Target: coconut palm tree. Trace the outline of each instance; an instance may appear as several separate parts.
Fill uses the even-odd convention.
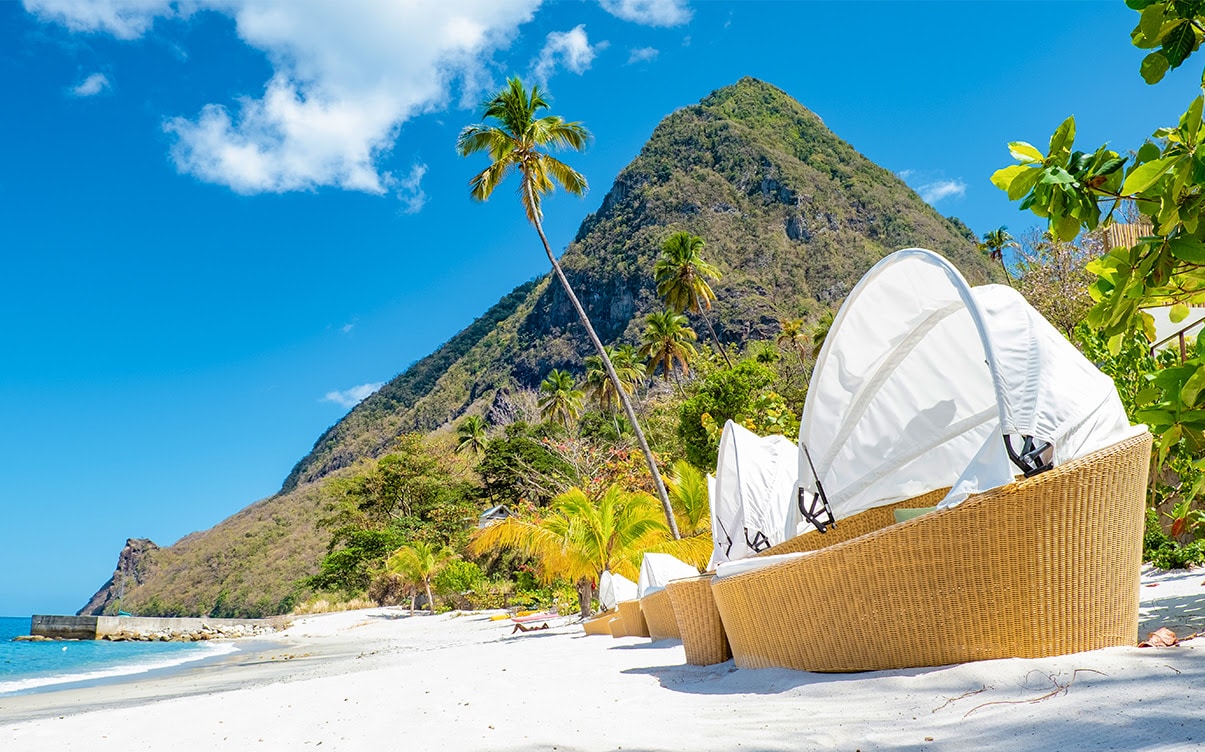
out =
[[[705,242],[702,238],[680,230],[670,235],[662,244],[662,252],[654,266],[654,276],[658,293],[665,302],[668,308],[678,313],[689,311],[700,314],[717,349],[721,354],[730,368],[732,364],[727,354],[721,345],[706,312],[716,297],[707,280],[720,280],[721,274],[716,267],[703,260],[701,252]]]
[[[573,376],[564,370],[552,369],[540,386],[541,397],[538,403],[543,420],[556,422],[567,428],[580,415],[583,392],[577,389]]]
[[[610,571],[634,579],[638,578],[641,554],[654,547],[669,547],[697,559],[699,551],[710,555],[710,541],[705,546],[695,538],[672,541],[655,499],[644,492],[629,492],[613,484],[595,501],[579,488],[572,488],[556,497],[545,516],[528,519],[510,517],[477,531],[469,547],[470,552],[480,553],[499,548],[516,549],[536,559],[538,576],[546,583],[565,578],[577,584],[581,616],[588,616],[595,583],[603,571]]]
[[[386,572],[402,576],[411,586],[411,613],[414,613],[415,590],[420,586],[424,588],[429,611],[433,613],[434,606],[430,582],[448,563],[460,557],[446,546],[435,546],[429,543],[417,541],[409,545],[398,549],[386,560]]]
[[[678,516],[679,528],[685,537],[710,534],[710,502],[707,479],[703,472],[684,460],[679,460],[673,464],[671,476],[667,480],[667,488]]]
[[[805,349],[804,344],[808,338],[805,325],[803,319],[779,319],[780,332],[776,339],[777,345],[790,347],[797,352],[801,365],[805,364]]]
[[[541,197],[559,184],[569,193],[580,195],[587,190],[587,181],[580,173],[545,152],[548,147],[568,147],[581,151],[589,139],[589,132],[579,122],[567,122],[558,115],[537,116],[549,106],[538,87],[533,86],[529,92],[519,77],[512,77],[500,92],[484,104],[483,122],[465,127],[458,136],[457,149],[461,157],[485,151],[491,163],[470,180],[471,197],[484,202],[509,174],[518,173],[520,177],[519,195],[528,219],[535,227],[554,272],[580,319],[613,384],[644,456],[673,536],[678,537],[672,510],[656,461],[639,424],[631,402],[623,391],[619,378],[586,313],[551,249],[542,227]]]
[[[620,387],[630,397],[646,376],[645,368],[633,346],[626,344],[616,347],[609,346],[605,348],[619,379]],[[607,374],[599,356],[589,356],[585,359],[586,369],[585,383],[588,391],[602,410],[613,411],[618,405],[619,400],[613,384]]]
[[[675,363],[679,364],[684,374],[689,374],[689,361],[698,355],[692,343],[697,339],[697,334],[689,327],[687,317],[669,310],[655,312],[646,316],[646,327],[641,336],[642,345],[638,354],[649,362],[649,372],[655,371],[658,365],[662,366],[664,379],[668,380]]]
[[[983,235],[983,242],[978,244],[979,250],[987,253],[992,260],[999,263],[1010,286],[1012,285],[1012,280],[1004,261],[1003,254],[1005,249],[1017,245],[1014,239],[1007,231],[1006,227],[1002,226],[994,230],[989,231]]]
[[[457,439],[456,454],[468,450],[477,456],[485,451],[487,424],[483,417],[478,415],[469,415],[457,427]]]

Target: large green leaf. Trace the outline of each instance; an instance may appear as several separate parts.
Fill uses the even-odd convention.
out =
[[[1075,138],[1076,130],[1076,126],[1074,116],[1070,116],[1058,127],[1052,136],[1050,142],[1050,157],[1056,158],[1059,152],[1065,150],[1069,152]]]
[[[1045,156],[1037,148],[1026,142],[1020,141],[1015,141],[1008,144],[1010,154],[1016,159],[1022,162],[1044,162]]]
[[[1171,68],[1177,68],[1195,49],[1197,44],[1196,33],[1190,21],[1182,20],[1172,24],[1170,29],[1165,29],[1162,34],[1163,51]]]
[[[1180,157],[1172,156],[1153,160],[1137,166],[1127,175],[1122,187],[1122,193],[1132,195],[1140,193],[1150,188],[1173,166]]]
[[[1023,197],[1031,191],[1041,178],[1043,174],[1043,170],[1035,167],[1027,169],[1016,175],[1009,185],[1007,189],[1009,199],[1014,201]]]
[[[1161,81],[1170,67],[1168,60],[1162,51],[1157,50],[1145,56],[1140,65],[1140,74],[1146,83],[1153,85]]]
[[[1013,180],[1024,172],[1034,169],[1021,165],[1010,165],[994,172],[991,177],[991,182],[1001,190],[1008,191]]]
[[[1180,392],[1180,396],[1185,406],[1191,407],[1195,405],[1202,389],[1205,388],[1205,363],[1198,366],[1196,371],[1187,380],[1182,387]]]
[[[1183,235],[1169,241],[1168,246],[1171,254],[1182,261],[1195,264],[1205,264],[1205,243],[1193,236]]]
[[[1157,41],[1160,35],[1165,19],[1164,7],[1162,3],[1154,3],[1145,7],[1142,11],[1138,27],[1139,29],[1146,38],[1153,41]]]

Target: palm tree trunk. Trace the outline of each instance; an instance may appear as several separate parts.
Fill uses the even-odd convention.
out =
[[[1003,257],[1003,250],[1001,250],[999,261],[1003,271],[1005,275],[1006,280],[1010,287],[1013,287],[1012,278],[1005,265]]]
[[[424,585],[427,602],[428,611],[433,614],[434,612],[434,605],[429,580],[424,580]]]
[[[655,459],[644,435],[627,394],[623,389],[613,365],[581,304],[553,253],[542,229],[542,225],[537,216],[532,218],[554,272],[576,311],[594,346],[614,387],[632,427],[635,436],[645,458],[658,496],[663,508],[672,537],[675,541],[681,537],[678,530],[671,505]],[[526,183],[526,189],[531,206],[536,206],[530,183]]]
[[[577,584],[579,603],[580,616],[584,619],[592,615],[591,602],[593,598],[593,586],[590,580],[585,578],[580,578]]]
[[[720,344],[714,329],[704,308],[700,307],[698,311],[702,317],[713,341],[717,349],[723,357],[728,367],[732,368],[732,363],[724,348]]]

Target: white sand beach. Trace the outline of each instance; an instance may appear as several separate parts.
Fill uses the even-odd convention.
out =
[[[223,662],[104,686],[0,697],[0,748],[7,750],[85,750],[92,752],[147,750],[618,750],[1181,750],[1205,747],[1205,637],[1163,649],[1117,648],[1039,660],[1008,659],[944,667],[839,675],[780,670],[740,670],[730,662],[710,667],[687,666],[680,642],[587,636],[571,620],[545,631],[513,634],[510,621],[491,621],[487,614],[408,615],[404,609],[378,609],[299,618],[271,649],[246,649]],[[1142,632],[1167,625],[1182,636],[1205,629],[1205,571],[1144,575]]]

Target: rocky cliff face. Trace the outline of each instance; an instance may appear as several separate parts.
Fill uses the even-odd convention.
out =
[[[818,318],[825,308],[839,304],[863,273],[880,258],[902,247],[923,246],[948,256],[972,283],[987,282],[1000,274],[976,249],[974,235],[960,222],[942,217],[893,174],[875,165],[825,127],[821,119],[772,85],[746,78],[664,118],[636,159],[618,175],[597,212],[586,219],[561,258],[566,272],[604,343],[636,342],[646,314],[659,308],[651,271],[663,239],[672,231],[686,230],[706,239],[705,257],[723,272],[712,319],[721,340],[736,344],[777,335],[779,318]],[[402,433],[435,429],[473,410],[487,415],[498,398],[522,387],[536,387],[552,367],[580,373],[590,346],[563,291],[547,277],[520,286],[447,343],[405,371],[327,430],[288,476],[280,494],[253,505],[216,526],[154,553],[155,569],[126,599],[152,613],[186,614],[227,611],[244,617],[286,609],[294,581],[315,571],[327,543],[313,525],[321,512],[319,482],[360,458],[378,456]],[[90,614],[112,602],[110,584],[82,611]]]
[[[145,581],[152,567],[153,553],[160,549],[156,544],[148,539],[127,539],[126,543],[119,555],[117,566],[112,576],[76,615],[100,615],[108,613],[116,613],[120,607],[123,595],[128,591],[132,591]]]

